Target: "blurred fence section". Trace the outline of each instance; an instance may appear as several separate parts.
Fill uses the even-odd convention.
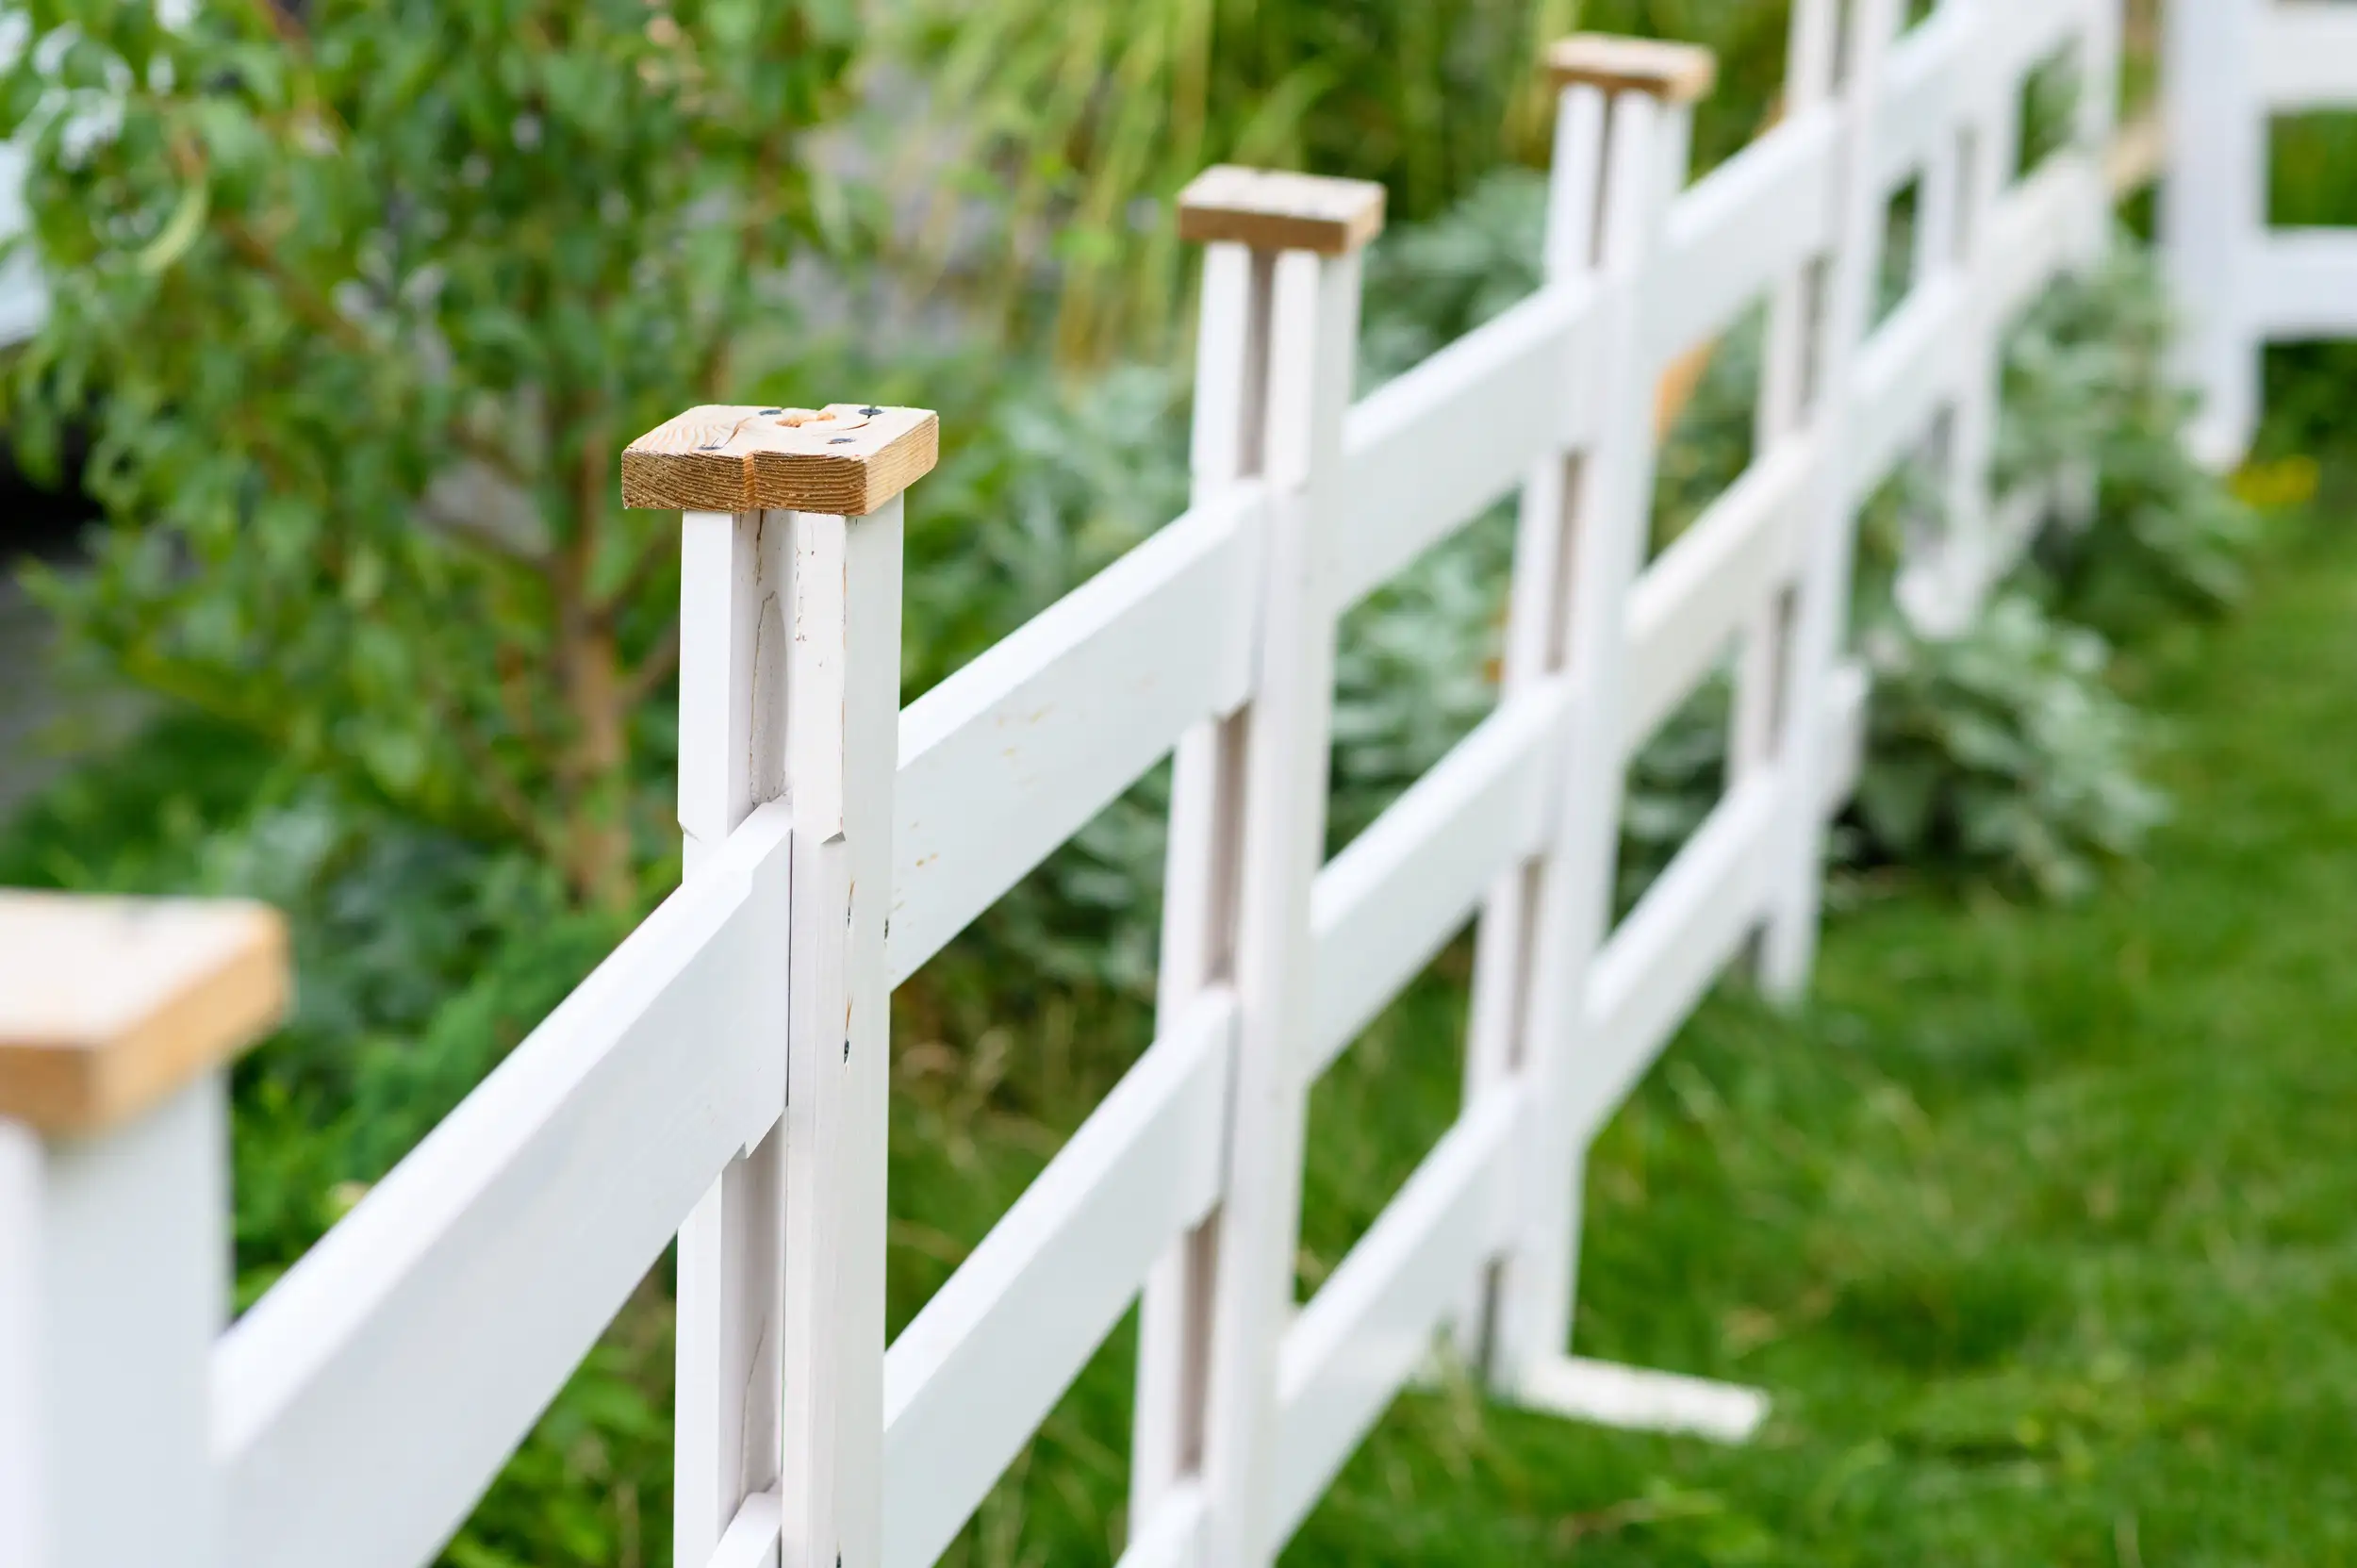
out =
[[[2161,214],[2167,260],[2188,326],[2184,371],[2205,399],[2197,438],[2201,456],[2221,465],[2240,459],[2254,435],[2261,407],[2263,349],[2270,342],[2357,337],[2357,228],[2275,225],[2268,210],[2272,131],[2278,118],[2320,111],[2357,111],[2357,8],[2329,0],[2177,0],[2167,8],[2167,111],[2171,143]]]
[[[2113,0],[1950,0],[1912,25],[1900,0],[1800,0],[1782,124],[1690,187],[1689,134],[1714,61],[1685,46],[1582,36],[1547,58],[1559,104],[1542,289],[1389,385],[1353,402],[1361,250],[1382,224],[1378,187],[1214,169],[1183,198],[1181,232],[1205,244],[1191,511],[904,711],[899,704],[902,493],[934,460],[932,416],[872,404],[695,408],[634,444],[623,464],[629,503],[683,512],[682,889],[221,1342],[218,1268],[140,1274],[128,1262],[169,1223],[219,1248],[222,1109],[217,1091],[91,1123],[43,1121],[29,1099],[1,1099],[0,1239],[48,1238],[0,1276],[0,1480],[8,1562],[46,1568],[413,1568],[431,1560],[637,1280],[679,1233],[676,1560],[684,1568],[917,1568],[938,1557],[1131,1304],[1144,1296],[1129,1564],[1267,1564],[1391,1400],[1444,1338],[1506,1398],[1571,1416],[1740,1439],[1763,1415],[1762,1394],[1571,1356],[1582,1165],[1589,1143],[1719,975],[1750,956],[1773,995],[1804,988],[1816,943],[1825,825],[1854,780],[1867,682],[1846,649],[1855,533],[1864,500],[1912,456],[1946,491],[1908,554],[1901,596],[1924,624],[1964,626],[2057,496],[1989,493],[2001,333],[2032,298],[2105,245],[2119,18]],[[887,1022],[892,989],[1126,788],[1176,751],[1157,1042],[896,1344],[885,1345]],[[1325,852],[1337,620],[1351,605],[1497,503],[1520,497],[1503,697],[1493,715],[1338,856]],[[1299,1303],[1294,1271],[1309,1090],[1376,1014],[1469,921],[1479,928],[1463,1114],[1333,1276]],[[1770,324],[1753,462],[1713,506],[1656,554],[1650,548],[1658,384],[1678,358],[1761,304]],[[1629,759],[1689,696],[1731,670],[1734,760],[1719,805],[1632,909],[1615,909],[1617,831]],[[173,1340],[95,1355],[82,1287],[134,1292]],[[160,1507],[157,1477],[172,1478],[173,1545],[133,1555],[85,1515]],[[2056,70],[2077,75],[2058,124],[2038,117]],[[128,1466],[104,1436],[137,1429],[155,1461]],[[124,1265],[106,1279],[69,1266],[83,1247]]]

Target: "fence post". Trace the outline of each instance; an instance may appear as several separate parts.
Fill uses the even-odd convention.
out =
[[[1200,724],[1180,739],[1174,760],[1157,999],[1157,1033],[1172,1028],[1204,991],[1230,977],[1239,778],[1246,734],[1246,718],[1240,713]],[[1156,1263],[1142,1295],[1129,1517],[1132,1541],[1147,1530],[1181,1531],[1170,1522],[1172,1509],[1201,1465],[1202,1379],[1208,1352],[1210,1282],[1214,1276],[1216,1226],[1209,1223]],[[1258,413],[1265,404],[1267,323],[1274,258],[1233,240],[1208,245],[1201,286],[1191,450],[1191,495],[1195,504],[1260,470],[1261,445]]]
[[[675,1559],[684,1568],[706,1562],[746,1499],[777,1488],[784,1562],[877,1568],[880,1545],[889,989],[884,960],[898,707],[902,490],[934,464],[938,423],[930,411],[838,403],[820,410],[708,405],[691,410],[631,445],[623,463],[627,504],[684,510],[680,811],[691,877],[756,803],[787,797],[794,814],[788,982],[788,1093],[772,1131],[736,1162],[692,1214],[680,1235]]]
[[[1181,237],[1209,243],[1195,450],[1198,490],[1258,473],[1270,487],[1255,696],[1248,707],[1182,744],[1175,784],[1162,1002],[1167,1022],[1193,994],[1215,982],[1236,987],[1240,1016],[1225,1199],[1216,1214],[1157,1272],[1145,1298],[1131,1538],[1190,1533],[1171,1510],[1201,1508],[1201,1534],[1179,1553],[1229,1568],[1252,1568],[1274,1558],[1267,1502],[1277,1405],[1277,1347],[1292,1313],[1307,1090],[1303,1048],[1309,996],[1310,887],[1323,860],[1335,633],[1333,475],[1354,377],[1361,248],[1381,227],[1383,190],[1370,184],[1221,167],[1205,173],[1179,198]]]
[[[2164,7],[2165,48],[2163,91],[2169,153],[2161,190],[2159,223],[2164,259],[2185,326],[2181,336],[2182,375],[2201,395],[2201,410],[2188,438],[2201,460],[2224,467],[2240,459],[2255,432],[2261,398],[2262,348],[2251,322],[2250,263],[2267,225],[2267,118],[2257,82],[2259,34],[2271,8],[2265,0],[2177,0]]]
[[[1791,440],[1806,438],[1809,411],[1813,297],[1811,270],[1805,264],[1777,281],[1771,295],[1755,429],[1755,456],[1765,459]],[[1774,763],[1781,727],[1782,672],[1788,658],[1793,626],[1793,594],[1780,592],[1745,631],[1737,657],[1730,725],[1729,786],[1755,776]],[[1796,0],[1788,19],[1784,113],[1787,124],[1817,109],[1832,96],[1837,70],[1840,0]]]
[[[1518,891],[1519,979],[1511,1052],[1490,1044],[1491,1015],[1477,1011],[1475,1057],[1502,1054],[1527,1088],[1517,1242],[1500,1264],[1487,1349],[1492,1378],[1510,1393],[1528,1395],[1541,1369],[1562,1361],[1570,1342],[1584,1149],[1574,1146],[1566,1104],[1586,1034],[1584,1010],[1590,966],[1609,927],[1624,778],[1622,709],[1628,594],[1646,555],[1656,444],[1653,369],[1644,363],[1640,282],[1687,169],[1692,106],[1715,81],[1715,59],[1700,48],[1584,36],[1558,41],[1546,63],[1563,102],[1558,157],[1584,160],[1602,176],[1558,169],[1558,197],[1578,204],[1602,195],[1594,231],[1579,209],[1551,213],[1550,267],[1596,269],[1605,335],[1592,386],[1602,422],[1592,452],[1554,460],[1526,484],[1515,614],[1543,617],[1544,635],[1513,628],[1526,660],[1543,646],[1549,673],[1569,676],[1577,691],[1554,847]],[[1483,932],[1481,955],[1498,967],[1503,941]],[[1542,594],[1522,579],[1525,567],[1542,567],[1550,582]]]
[[[24,1568],[110,1568],[151,1563],[223,1568],[211,1438],[210,1362],[230,1301],[226,1063],[282,1016],[289,992],[285,928],[273,911],[250,904],[0,893],[0,1561]]]
[[[1938,454],[1944,525],[1937,553],[1919,570],[1904,562],[1895,592],[1912,625],[1938,635],[1961,632],[1977,614],[1983,598],[2003,570],[2003,541],[1998,537],[1997,500],[1991,488],[2002,381],[2002,322],[1981,289],[1970,288],[1960,330],[1965,338],[1960,395],[1947,416],[1944,443]],[[1976,95],[1969,100],[1947,166],[1953,183],[1947,245],[1919,252],[1918,269],[1957,268],[1970,285],[1986,276],[1990,225],[2020,157],[2015,83],[1986,74]],[[2005,13],[2001,5],[1976,0],[1984,25],[1994,26]],[[1985,33],[1984,48],[1997,41]]]
[[[1823,810],[1827,711],[1848,623],[1861,478],[1846,458],[1853,366],[1871,322],[1887,218],[1886,197],[1874,177],[1872,132],[1884,61],[1903,20],[1900,0],[1853,0],[1840,80],[1840,206],[1834,253],[1824,261],[1811,404],[1818,435],[1818,458],[1806,499],[1805,556],[1780,714],[1786,775],[1785,827],[1777,841],[1780,863],[1772,869],[1762,966],[1762,984],[1771,995],[1789,999],[1805,991],[1814,963],[1821,914],[1827,826]]]
[[[1549,679],[1562,679],[1569,659],[1574,546],[1573,494],[1585,480],[1582,454],[1567,446],[1547,454],[1525,476],[1520,496],[1501,679],[1502,704]],[[1466,1053],[1464,1101],[1469,1110],[1495,1094],[1520,1092],[1533,986],[1557,966],[1538,964],[1532,942],[1548,877],[1561,874],[1558,856],[1547,854],[1508,869],[1489,889],[1477,925]],[[1543,244],[1544,284],[1550,289],[1573,286],[1597,272],[1607,103],[1604,92],[1591,84],[1558,85]],[[1461,1355],[1481,1360],[1500,1276],[1494,1269],[1459,1313],[1450,1331]],[[1573,1172],[1574,1230],[1579,1171]]]

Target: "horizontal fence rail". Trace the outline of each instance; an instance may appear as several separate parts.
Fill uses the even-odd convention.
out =
[[[1772,993],[1797,986],[1813,943],[1823,831],[1857,782],[1871,693],[1845,628],[1859,509],[1903,463],[1931,470],[1948,515],[1902,562],[1901,603],[1929,629],[1962,627],[2059,502],[2045,489],[1989,494],[2001,335],[2046,288],[2104,249],[2120,19],[2111,0],[1949,0],[1910,28],[1898,0],[1798,0],[1783,120],[1689,186],[1690,114],[1714,68],[1700,50],[1577,38],[1548,56],[1559,101],[1542,286],[1420,365],[1353,403],[1360,251],[1382,223],[1377,188],[1219,169],[1181,199],[1181,232],[1207,243],[1190,510],[905,709],[898,703],[899,494],[931,466],[937,437],[921,409],[700,409],[632,445],[625,499],[684,514],[681,813],[687,883],[235,1328],[193,1260],[149,1312],[158,1341],[205,1346],[153,1440],[191,1568],[310,1563],[401,1568],[431,1560],[676,1230],[680,1294],[676,1554],[682,1568],[921,1568],[945,1552],[1132,1306],[1143,1301],[1127,1568],[1252,1568],[1271,1562],[1400,1390],[1450,1344],[1502,1398],[1584,1418],[1739,1438],[1762,1417],[1758,1393],[1570,1354],[1584,1150],[1715,983],[1755,951]],[[885,999],[1126,790],[1176,757],[1157,1038],[903,1333],[882,1343]],[[1343,615],[1508,502],[1521,507],[1498,707],[1330,859],[1323,800]],[[1475,971],[1463,1113],[1308,1301],[1294,1281],[1308,1094],[1392,1000],[1470,926]],[[58,1528],[101,1484],[58,1405],[132,1412],[170,1378],[97,1373],[96,1341],[59,1349],[59,1391],[14,1373],[33,1312],[0,1276],[0,1454],[56,1453],[0,1547],[33,1568],[120,1568],[102,1533]],[[1656,392],[1666,371],[1760,307],[1768,333],[1754,459],[1675,538],[1653,539]],[[89,1149],[0,1118],[0,1244],[12,1213],[109,1213],[99,1197],[172,1168],[218,1228],[219,1069],[206,1090]],[[2242,74],[2170,91],[2196,121],[2357,97],[2357,27],[2329,8],[2224,0],[2178,30]],[[1616,849],[1625,772],[1651,738],[1720,683],[1732,708],[1725,791],[1625,914]],[[2225,277],[2234,333],[2347,329],[2357,255],[2339,235],[2255,237],[2177,243],[2181,276]],[[2082,78],[2064,145],[2017,175],[2027,82],[2059,58]],[[32,1249],[22,1278],[97,1279],[153,1241],[126,1219],[79,1261]],[[2250,195],[2179,129],[2179,206],[2220,213]],[[1883,300],[1888,204],[1912,187],[1916,239]]]
[[[783,1036],[786,999],[782,968],[763,958],[783,949],[787,926],[786,813],[771,806],[733,835],[712,869],[659,909],[442,1124],[224,1338],[216,1361],[216,1442],[225,1463],[227,1560],[255,1568],[331,1561],[361,1568],[424,1562],[464,1519],[489,1475],[521,1438],[728,1162],[761,1138],[782,1096],[783,1061],[765,1044]]]
[[[1189,727],[1240,704],[1248,690],[1260,501],[1248,490],[1228,494],[1177,521],[914,703],[901,718],[892,932],[887,936],[888,970],[896,986],[1165,755]]]
[[[885,1564],[921,1566],[938,1558],[1128,1309],[1161,1252],[1206,1216],[1220,1197],[1224,1178],[1221,1128],[1229,1091],[1236,1019],[1233,999],[1214,993],[1167,1039],[1152,1047],[984,1242],[894,1343],[885,1360]]]

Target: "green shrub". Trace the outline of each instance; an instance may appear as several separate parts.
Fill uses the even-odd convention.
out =
[[[520,841],[563,869],[576,898],[620,909],[638,897],[635,870],[666,843],[667,715],[654,703],[676,661],[675,523],[620,510],[615,477],[620,445],[691,403],[721,398],[790,352],[789,305],[767,282],[796,256],[848,247],[844,204],[804,156],[803,139],[843,103],[855,8],[823,0],[521,0],[495,5],[325,0],[295,13],[270,1],[199,5],[180,26],[128,0],[27,0],[25,44],[0,80],[0,133],[27,139],[29,244],[50,280],[50,313],[8,376],[7,416],[36,463],[55,468],[62,425],[87,419],[95,440],[85,480],[110,518],[94,572],[38,580],[76,636],[107,647],[138,680],[234,721],[320,770],[358,778],[412,815],[470,834]]]
[[[2095,633],[2055,622],[2026,594],[1999,595],[1963,633],[1948,637],[1924,637],[1895,616],[1862,638],[1872,679],[1868,751],[1855,805],[1865,852],[1875,862],[1907,866],[1981,867],[2021,879],[2046,897],[2071,897],[2088,890],[2103,863],[2132,855],[2165,814],[2161,796],[2137,772],[2146,739],[2134,712],[2103,683],[2110,652]]]
[[[2085,276],[2067,278],[2040,298],[2009,340],[1998,467],[2001,486],[2094,473],[2093,507],[2045,531],[2034,554],[2058,612],[2118,637],[2173,615],[2213,612],[2232,603],[2244,590],[2243,563],[2258,528],[2254,513],[2189,455],[2182,439],[2194,402],[2170,377],[2176,307],[2149,254],[2123,238],[2103,268]]]

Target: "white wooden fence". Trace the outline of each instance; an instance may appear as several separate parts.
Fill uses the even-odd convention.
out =
[[[2267,210],[2272,119],[2309,111],[2357,109],[2357,7],[2328,0],[2179,0],[2167,8],[2169,71],[2167,87],[2172,154],[2162,214],[2164,245],[2187,322],[2184,372],[2205,398],[2198,448],[2211,461],[2232,462],[2247,450],[2261,409],[2261,352],[2268,342],[2357,337],[2357,227],[2274,227]]]
[[[1190,511],[905,711],[898,706],[901,489],[931,463],[931,417],[911,409],[696,410],[633,448],[630,499],[685,511],[680,803],[687,883],[244,1318],[223,1329],[221,1048],[248,1028],[163,1029],[199,982],[59,1024],[1,1007],[0,1563],[36,1568],[416,1568],[437,1553],[637,1281],[680,1236],[676,1560],[685,1568],[915,1568],[939,1555],[1133,1300],[1144,1298],[1128,1565],[1266,1563],[1444,1331],[1508,1398],[1574,1416],[1741,1437],[1762,1414],[1757,1393],[1570,1357],[1583,1151],[1713,981],[1755,946],[1766,985],[1794,995],[1812,963],[1825,824],[1855,771],[1866,685],[1842,648],[1860,499],[1910,453],[1941,453],[1952,522],[1909,566],[1907,597],[1926,617],[1969,618],[2041,504],[1986,493],[2001,329],[2041,288],[2103,246],[2118,19],[2111,0],[1952,0],[1904,30],[1902,0],[1801,0],[1781,126],[1689,187],[1688,129],[1710,63],[1695,52],[1571,40],[1551,59],[1561,92],[1541,291],[1354,404],[1360,247],[1381,222],[1376,188],[1215,171],[1188,194],[1182,223],[1206,252]],[[932,953],[1175,748],[1158,1040],[948,1284],[887,1349],[883,1303],[888,999]],[[1503,697],[1495,713],[1337,858],[1322,856],[1336,620],[1349,606],[1496,502],[1522,498]],[[1306,1094],[1387,1000],[1474,918],[1479,930],[1464,1113],[1323,1289],[1294,1302]],[[1766,300],[1770,338],[1754,463],[1697,523],[1648,561],[1653,389],[1668,360]],[[1734,760],[1723,800],[1632,913],[1615,922],[1609,894],[1626,761],[1689,694],[1733,660]],[[2022,83],[2064,52],[2083,67],[2071,144],[2017,175]],[[93,1085],[169,1034],[182,1042],[94,1115],[64,1116],[23,1088],[67,1062]],[[1876,311],[1889,199],[1917,183],[1912,287],[1887,315]]]

